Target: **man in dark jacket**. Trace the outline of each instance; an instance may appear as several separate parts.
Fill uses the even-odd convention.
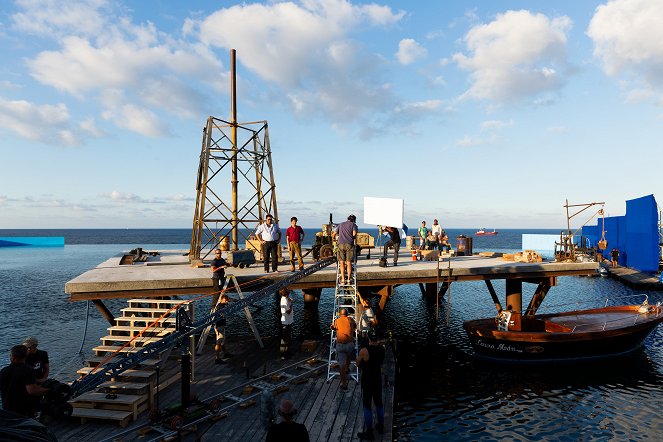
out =
[[[279,414],[284,419],[280,423],[272,426],[268,432],[266,438],[266,442],[276,442],[280,441],[297,442],[309,442],[309,435],[306,427],[302,424],[293,421],[296,410],[292,401],[284,398],[279,407]]]
[[[3,409],[27,417],[34,417],[35,413],[35,402],[34,398],[47,394],[50,390],[42,387],[36,383],[34,369],[26,364],[27,350],[23,344],[12,347],[10,355],[10,365],[0,370],[0,396],[2,400]]]

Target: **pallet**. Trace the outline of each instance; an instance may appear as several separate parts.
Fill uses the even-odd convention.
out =
[[[148,394],[140,395],[116,394],[113,396],[109,396],[105,393],[95,392],[89,392],[81,395],[69,402],[75,409],[82,408],[100,410],[127,411],[132,412],[132,420],[138,419],[138,414],[148,409]]]
[[[90,419],[117,421],[121,427],[126,427],[131,421],[133,413],[129,411],[124,411],[108,410],[88,408],[73,408],[72,417],[81,418],[81,424],[85,424]]]

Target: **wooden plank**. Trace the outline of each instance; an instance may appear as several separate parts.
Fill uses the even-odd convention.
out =
[[[75,408],[71,416],[81,418],[81,423],[84,424],[89,419],[94,419],[118,421],[121,427],[126,427],[132,418],[133,413],[129,411],[122,411],[106,410],[83,408]]]

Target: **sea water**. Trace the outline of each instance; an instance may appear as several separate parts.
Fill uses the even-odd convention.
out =
[[[484,282],[454,283],[439,310],[426,304],[417,285],[399,285],[386,306],[380,326],[393,334],[398,362],[395,405],[395,439],[401,441],[480,440],[659,440],[663,424],[663,330],[660,326],[650,335],[642,349],[625,358],[559,366],[517,366],[494,364],[475,359],[462,326],[462,321],[495,315],[491,299]],[[116,230],[86,229],[82,230],[0,231],[0,236],[65,236],[65,247],[45,247],[0,248],[0,365],[7,365],[9,349],[30,335],[38,337],[40,348],[48,351],[51,359],[51,376],[71,381],[84,359],[107,333],[108,324],[95,307],[85,302],[70,303],[63,289],[65,283],[111,257],[136,247],[146,250],[188,250],[190,229],[144,229]],[[663,293],[635,291],[610,278],[590,277],[560,277],[543,304],[552,309],[567,310],[611,298],[644,294],[653,302],[662,300]],[[300,338],[327,336],[333,302],[331,289],[324,289],[318,311],[303,308],[302,296],[295,296],[295,318],[294,335]],[[523,233],[559,233],[551,230],[518,230],[512,229],[491,237],[474,237],[473,251],[513,252],[521,249],[520,238]],[[254,310],[253,316],[262,335],[275,335],[278,329],[279,315],[276,303],[267,298]],[[251,331],[241,313],[229,318],[228,330],[233,334],[251,336]],[[126,304],[126,300],[108,300],[106,304],[116,315]],[[475,229],[446,229],[450,239],[462,234],[470,237]],[[535,285],[523,284],[525,304],[534,292]],[[307,228],[304,246],[311,246],[316,230]],[[494,281],[495,289],[503,297],[505,281]]]

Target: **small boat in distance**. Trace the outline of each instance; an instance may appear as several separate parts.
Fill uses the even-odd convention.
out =
[[[477,236],[488,236],[497,235],[498,233],[494,228],[492,232],[491,231],[487,231],[482,227],[474,234]]]
[[[646,338],[663,319],[663,308],[660,303],[649,305],[647,295],[637,295],[644,297],[644,303],[632,305],[608,305],[608,301],[601,307],[592,309],[571,311],[547,314],[520,315],[515,312],[503,310],[494,318],[490,318],[467,321],[463,324],[476,355],[491,360],[516,363],[542,363],[572,361],[619,356],[635,350],[641,346]]]

